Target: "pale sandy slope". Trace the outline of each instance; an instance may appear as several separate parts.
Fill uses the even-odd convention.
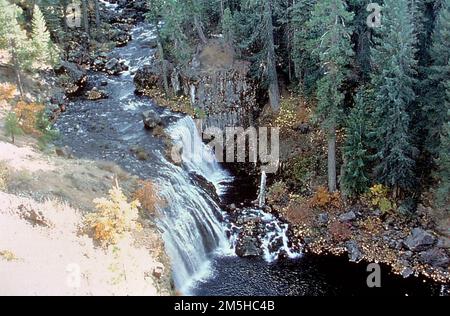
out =
[[[0,191],[0,295],[159,295],[170,294],[165,282],[160,290],[160,281],[153,276],[154,269],[159,266],[160,250],[148,246],[160,247],[158,238],[152,230],[137,242],[143,246],[136,246],[136,237],[126,236],[121,243],[114,248],[104,249],[94,246],[92,239],[79,232],[82,225],[82,217],[81,212],[48,193],[57,189],[63,190],[66,196],[71,195],[82,198],[84,185],[79,188],[66,184],[71,181],[64,174],[73,172],[90,174],[91,178],[81,175],[90,181],[84,190],[87,196],[81,206],[86,208],[92,197],[88,193],[98,196],[104,196],[104,191],[92,193],[88,185],[95,185],[95,179],[104,181],[113,175],[97,168],[92,164],[76,161],[66,161],[60,158],[43,155],[27,147],[21,148],[0,141],[0,160],[10,168],[11,174],[10,182],[14,183],[14,178],[26,171],[32,184],[32,193],[47,196],[46,202],[39,202]],[[33,225],[33,221],[29,219],[30,214],[40,214],[45,225]],[[59,188],[49,188],[51,183],[58,184]],[[72,198],[70,202],[73,206],[76,199]],[[40,193],[39,182],[43,184]]]

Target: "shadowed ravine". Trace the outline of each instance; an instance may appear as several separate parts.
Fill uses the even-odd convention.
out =
[[[149,99],[134,95],[133,73],[141,66],[151,62],[153,52],[145,46],[145,41],[153,35],[147,27],[137,26],[133,32],[133,39],[126,47],[114,49],[114,53],[129,64],[131,70],[117,77],[90,72],[90,85],[97,86],[105,79],[108,83],[105,88],[110,98],[99,101],[89,101],[81,98],[72,102],[67,112],[60,117],[57,124],[62,136],[58,144],[70,146],[75,156],[92,159],[113,161],[119,164],[127,171],[144,179],[152,179],[167,202],[161,210],[159,225],[172,263],[175,286],[183,293],[195,295],[309,295],[346,294],[350,295],[373,294],[439,294],[439,287],[426,284],[416,279],[405,280],[387,273],[383,274],[382,289],[372,290],[367,287],[365,265],[349,264],[346,260],[337,258],[304,256],[300,258],[270,263],[262,257],[254,259],[242,259],[234,255],[232,241],[226,238],[227,222],[223,219],[225,214],[205,190],[195,185],[189,173],[194,172],[202,176],[215,185],[219,193],[236,192],[241,180],[236,180],[218,164],[214,160],[211,153],[201,142],[192,119],[174,114],[153,104]],[[150,109],[158,113],[168,125],[167,131],[175,141],[184,143],[194,140],[201,155],[211,159],[196,159],[183,151],[183,166],[176,166],[165,159],[162,141],[143,128],[141,113]],[[139,146],[149,154],[148,161],[141,161],[129,152],[131,146]],[[223,196],[228,204],[241,202],[245,198],[234,193]],[[278,230],[284,231],[275,218],[266,218]],[[273,238],[274,231],[268,231],[268,238]],[[266,252],[265,259],[270,259]]]

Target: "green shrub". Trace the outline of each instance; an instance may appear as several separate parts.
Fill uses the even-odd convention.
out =
[[[23,135],[23,131],[20,125],[19,121],[15,112],[9,112],[6,117],[5,122],[4,128],[6,136],[11,137],[12,144],[13,143],[15,143],[15,138],[20,135]]]

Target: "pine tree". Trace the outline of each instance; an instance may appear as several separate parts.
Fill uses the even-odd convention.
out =
[[[279,0],[242,0],[241,5],[241,9],[237,14],[237,24],[240,29],[239,36],[240,48],[247,52],[248,58],[252,63],[252,76],[259,79],[267,89],[269,97],[269,102],[273,111],[278,111],[280,104],[280,95],[278,77],[276,66],[277,62],[277,57],[275,49],[274,26],[273,12]]]
[[[161,12],[164,7],[164,2],[160,0],[148,0],[147,4],[149,9],[150,9],[146,16],[147,20],[155,27],[155,31],[157,43],[159,61],[161,66],[163,77],[164,86],[166,97],[170,95],[168,77],[168,73],[167,64],[165,58],[165,53],[162,42],[161,34],[161,30],[162,26],[159,20],[158,12]]]
[[[416,38],[414,32],[413,17],[408,6],[409,0],[386,0],[383,9],[383,18],[376,47],[372,50],[372,63],[374,74],[371,81],[375,91],[375,100],[376,112],[374,117],[377,130],[376,149],[379,162],[375,169],[380,181],[393,189],[395,194],[412,188],[415,182],[415,163],[413,156],[415,149],[412,143],[410,127],[410,107],[416,97],[414,90],[417,62],[415,55]]]
[[[353,197],[366,192],[370,182],[368,171],[368,167],[370,160],[368,136],[369,126],[370,121],[367,115],[367,109],[363,97],[363,93],[359,92],[355,98],[355,106],[352,110],[347,120],[346,129],[346,139],[343,151],[344,151],[344,172],[341,181],[343,190],[348,196]]]
[[[366,82],[370,80],[371,67],[370,66],[370,52],[373,29],[367,25],[368,16],[371,12],[367,11],[368,5],[371,3],[375,3],[378,1],[368,0],[349,0],[348,2],[351,9],[356,14],[352,24],[354,31],[355,53],[356,65],[361,78]]]
[[[423,83],[424,97],[422,101],[423,115],[425,118],[425,128],[427,132],[426,143],[427,150],[432,156],[436,158],[438,153],[440,141],[441,129],[446,119],[446,114],[448,107],[443,106],[446,95],[446,88],[449,84],[450,80],[450,51],[449,47],[450,39],[450,0],[444,0],[436,22],[435,30],[433,36],[433,43],[430,52],[430,57],[432,61],[431,66],[427,68],[428,77]]]
[[[41,65],[53,65],[57,60],[58,55],[55,47],[51,40],[49,31],[47,29],[46,22],[44,17],[39,7],[36,4],[33,12],[32,25],[32,35],[33,53],[35,60],[36,64]]]
[[[233,44],[235,35],[234,24],[235,24],[232,13],[229,7],[223,10],[223,15],[221,23],[222,25],[222,31],[225,42],[232,44]]]
[[[19,121],[15,113],[13,111],[9,113],[8,113],[5,119],[5,123],[4,128],[6,136],[11,137],[12,142],[14,145],[16,136],[22,135],[23,133],[22,129],[20,127]]]
[[[23,70],[31,68],[31,62],[32,62],[30,45],[25,30],[23,30],[18,21],[22,15],[22,10],[14,4],[10,4],[7,0],[0,0],[0,49],[6,49],[10,52],[13,66],[16,74],[17,83],[20,93],[23,97],[22,72]]]
[[[439,186],[437,192],[437,200],[439,205],[448,207],[450,200],[450,53],[449,49],[450,37],[450,0],[444,0],[437,19],[433,40],[433,45],[430,54],[432,61],[432,65],[430,71],[428,86],[430,92],[426,109],[429,132],[428,137],[428,147],[432,153],[436,153],[437,158]]]
[[[337,187],[336,180],[336,131],[339,121],[343,114],[342,109],[344,98],[342,91],[342,87],[348,73],[347,68],[351,62],[351,58],[353,55],[351,44],[351,30],[348,26],[352,20],[353,14],[347,11],[345,2],[341,0],[324,0],[316,2],[309,24],[309,28],[319,36],[313,39],[310,44],[313,49],[312,53],[316,55],[320,61],[321,68],[323,72],[323,76],[318,83],[317,93],[318,103],[317,114],[328,137],[328,185],[331,192],[336,191]]]
[[[439,158],[437,162],[439,167],[437,175],[440,182],[436,193],[438,205],[445,207],[449,207],[450,201],[450,109],[447,116],[447,121],[444,126],[441,137],[441,143],[440,147]],[[448,88],[448,96],[450,100],[450,85]],[[448,102],[446,107],[450,108],[450,104]]]
[[[313,31],[309,29],[307,22],[310,20],[312,11],[317,0],[300,0],[294,2],[289,9],[289,14],[292,36],[292,41],[291,45],[292,49],[292,59],[294,64],[296,77],[299,81],[301,90],[307,94],[310,94],[313,88],[313,85],[318,77],[319,73],[316,65],[317,63],[308,47],[308,43],[313,36],[315,35]]]

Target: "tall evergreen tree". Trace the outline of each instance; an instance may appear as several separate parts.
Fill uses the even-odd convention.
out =
[[[238,24],[240,28],[240,45],[242,49],[251,52],[249,58],[253,63],[253,75],[261,79],[267,87],[270,105],[273,111],[278,111],[280,104],[280,95],[277,69],[277,57],[275,49],[273,10],[279,0],[242,0]]]
[[[346,122],[346,138],[344,148],[344,170],[341,182],[345,194],[352,197],[366,192],[370,182],[368,168],[370,160],[368,134],[370,121],[367,114],[363,92],[361,91],[355,96],[355,106],[352,110]]]
[[[336,131],[339,121],[343,114],[342,109],[344,98],[342,87],[348,73],[347,69],[352,59],[353,53],[351,45],[351,31],[349,25],[353,18],[353,14],[347,11],[345,2],[341,0],[321,0],[316,3],[309,24],[309,28],[319,36],[312,40],[311,45],[313,52],[319,59],[323,75],[318,83],[317,92],[318,103],[317,114],[328,137],[328,185],[331,192],[336,191],[337,187],[336,178]]]
[[[444,0],[436,22],[435,30],[433,36],[433,43],[430,52],[430,57],[432,62],[430,67],[427,67],[428,78],[423,83],[424,97],[422,101],[422,105],[425,119],[425,128],[427,132],[426,143],[426,147],[429,153],[435,158],[437,157],[440,141],[441,129],[446,119],[446,115],[448,108],[444,106],[446,98],[446,88],[449,84],[450,80],[450,51],[449,47],[450,39],[450,0]]]
[[[308,42],[315,34],[308,28],[308,21],[310,20],[312,11],[317,0],[301,0],[293,2],[289,9],[289,15],[291,30],[293,32],[292,39],[292,57],[295,69],[295,75],[299,82],[301,90],[307,94],[310,94],[313,89],[313,83],[316,81],[318,74],[317,62],[308,48]]]
[[[439,205],[445,207],[450,208],[450,111],[449,109],[447,116],[445,124],[442,131],[441,139],[441,143],[439,152],[438,167],[438,174],[439,183],[437,191],[437,201]],[[450,84],[448,90],[447,108],[450,108],[450,104],[448,101],[450,98]]]
[[[46,22],[42,13],[39,7],[36,4],[33,12],[32,25],[32,35],[31,33],[33,48],[33,53],[35,60],[35,64],[53,65],[57,61],[58,55],[56,47],[51,40],[49,31],[47,29]]]
[[[221,19],[222,29],[223,36],[225,41],[230,44],[234,44],[233,43],[235,39],[235,33],[234,26],[235,24],[232,13],[230,9],[231,8],[225,8],[223,12],[223,15]]]
[[[31,67],[31,55],[30,44],[25,31],[20,25],[18,21],[21,17],[22,11],[19,7],[14,4],[9,3],[7,0],[0,0],[0,49],[6,49],[10,52],[12,61],[16,75],[18,88],[23,97],[22,71]]]
[[[414,90],[417,62],[415,56],[416,37],[414,33],[413,17],[408,6],[409,0],[386,0],[383,9],[383,15],[382,26],[378,32],[377,44],[372,53],[372,63],[373,71],[372,82],[375,92],[375,124],[377,128],[377,141],[376,148],[378,157],[380,161],[375,170],[381,182],[393,189],[396,194],[412,188],[415,181],[415,162],[413,156],[415,150],[411,138],[410,124],[411,106],[416,97]]]

